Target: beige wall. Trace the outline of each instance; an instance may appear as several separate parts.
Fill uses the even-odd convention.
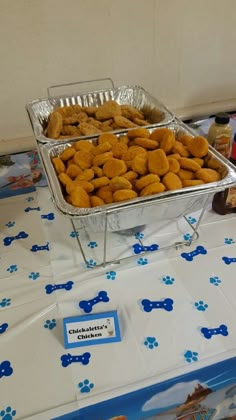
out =
[[[26,136],[30,136],[32,132],[25,109],[25,104],[35,98],[47,96],[47,87],[54,84],[107,77],[111,77],[116,85],[131,84],[139,84],[151,92],[173,109],[225,99],[236,98],[236,0],[41,0],[0,0],[0,140]]]

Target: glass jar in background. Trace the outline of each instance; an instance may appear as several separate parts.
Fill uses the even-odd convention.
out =
[[[213,123],[210,127],[208,132],[208,136],[207,136],[209,144],[215,148],[221,154],[229,160],[231,152],[232,134],[232,129],[229,123],[230,121],[230,115],[226,113],[219,113],[215,115],[215,119]]]

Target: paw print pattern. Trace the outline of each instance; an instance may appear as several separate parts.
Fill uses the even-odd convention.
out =
[[[184,357],[186,361],[187,362],[189,363],[198,361],[198,353],[190,350],[187,350],[184,355]]]
[[[183,235],[183,239],[187,241],[190,241],[192,239],[192,235],[188,233],[187,233]]]
[[[115,280],[116,278],[116,272],[114,271],[108,271],[110,272],[106,272],[106,278],[109,280]]]
[[[90,259],[87,264],[87,268],[92,268],[96,266],[97,265],[96,261],[95,261],[92,259]]]
[[[211,277],[210,276],[209,281],[212,285],[219,286],[219,285],[222,281],[221,280],[218,276],[213,276],[215,277]]]
[[[18,271],[18,269],[17,265],[10,265],[7,269],[7,270],[9,273],[13,273],[17,271]]]
[[[188,221],[191,225],[196,223],[197,221],[194,217],[190,216],[187,218]]]
[[[34,201],[34,198],[31,196],[30,196],[26,198],[26,201],[29,202]]]
[[[28,277],[29,279],[33,280],[37,280],[39,278],[40,274],[39,272],[31,272]]]
[[[144,237],[144,233],[140,232],[136,232],[135,235],[135,239],[143,239]]]
[[[0,306],[3,307],[10,306],[11,304],[11,299],[9,298],[3,298],[1,302],[0,301]]]
[[[71,231],[70,233],[70,237],[74,238],[79,236],[79,232],[75,231]]]
[[[5,226],[9,228],[13,227],[14,225],[15,227],[15,222],[9,221],[8,224],[7,222]]]
[[[5,376],[5,377],[10,376],[12,375],[13,371],[13,369],[12,369],[10,361],[7,360],[0,363],[0,379]]]
[[[170,275],[166,275],[168,276],[162,277],[162,282],[166,285],[174,285],[172,284],[176,281],[175,280],[174,278],[169,276]]]
[[[56,320],[54,319],[50,320],[47,320],[45,321],[44,328],[51,330],[56,327]]]
[[[199,311],[204,311],[202,312],[206,311],[207,307],[208,309],[208,304],[205,304],[201,299],[199,302],[195,302],[194,305],[195,308]]]
[[[86,245],[92,249],[97,247],[98,246],[96,242],[91,242],[93,241],[90,242]]]
[[[146,258],[142,258],[142,257],[138,259],[137,262],[138,265],[147,265],[148,263],[148,259]]]
[[[158,343],[155,337],[146,337],[144,341],[144,345],[149,349],[154,349],[154,348],[158,347]]]
[[[224,243],[230,245],[230,244],[234,244],[235,242],[233,238],[225,238],[224,241]]]
[[[85,381],[79,383],[78,386],[79,389],[81,393],[88,393],[94,388],[94,384],[92,383],[87,379],[83,380]]]
[[[9,405],[5,410],[1,410],[0,412],[1,420],[12,420],[13,418],[16,414],[16,410],[13,410]]]

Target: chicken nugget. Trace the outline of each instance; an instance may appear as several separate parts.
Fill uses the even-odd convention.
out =
[[[93,166],[92,168],[96,177],[102,177],[103,175],[103,169],[97,166]]]
[[[160,141],[160,148],[164,150],[166,152],[164,153],[169,153],[172,149],[174,145],[175,141],[175,136],[173,132],[171,132],[163,135],[162,139]]]
[[[209,146],[207,139],[201,136],[197,136],[193,138],[192,138],[191,142],[188,143],[187,148],[189,152],[190,152],[192,156],[200,158],[204,157],[208,152]]]
[[[136,172],[132,171],[129,171],[127,172],[123,175],[122,176],[127,179],[131,182],[137,179],[138,178],[138,174]]]
[[[77,140],[79,141],[75,142],[73,147],[77,150],[75,151],[79,151],[81,150],[86,151],[88,152],[93,150],[95,146],[94,145],[91,141],[87,140]]]
[[[114,121],[116,125],[120,128],[132,128],[138,126],[130,120],[120,115],[116,115],[118,116],[114,116]]]
[[[178,160],[181,168],[184,169],[189,170],[195,172],[201,168],[201,167],[197,162],[190,158],[185,158],[183,157]]]
[[[154,129],[150,135],[150,139],[160,142],[162,139],[164,135],[172,133],[172,130],[171,130],[167,128],[164,127],[160,128]]]
[[[179,160],[177,159],[181,158],[181,155],[178,153],[174,153],[172,154],[168,154],[168,158],[173,158]]]
[[[109,178],[108,178],[105,176],[102,177],[93,179],[91,182],[96,190],[96,188],[99,188],[103,187],[109,184],[110,182]]]
[[[140,197],[152,195],[160,193],[165,191],[165,187],[163,183],[159,182],[155,182],[153,183],[152,183],[143,188],[140,193]]]
[[[71,179],[75,179],[78,175],[82,173],[82,169],[77,165],[72,163],[67,166],[66,173]]]
[[[188,170],[182,169],[180,169],[177,174],[182,181],[185,180],[190,180],[194,179],[195,175],[194,176],[194,172]]]
[[[95,119],[91,117],[90,116],[87,120],[87,123],[92,125],[96,127],[102,131],[103,131],[102,128],[103,126],[101,122],[96,120],[97,119]]]
[[[86,122],[81,122],[79,126],[80,130],[82,134],[82,135],[89,136],[95,135],[103,132],[98,128],[91,124],[89,124]]]
[[[71,182],[71,178],[65,173],[63,172],[58,175],[58,179],[60,180],[61,184],[65,186],[69,183]]]
[[[55,169],[57,173],[58,174],[59,174],[66,171],[66,167],[62,160],[58,157],[54,157],[53,159],[52,157],[52,162]]]
[[[183,187],[187,187],[196,186],[204,184],[205,183],[201,180],[186,180],[186,179],[182,181],[183,185]]]
[[[177,153],[181,155],[183,157],[189,157],[190,155],[189,151],[188,150],[181,142],[177,141],[175,141],[174,146],[173,144],[172,151],[173,153]]]
[[[101,166],[105,164],[108,160],[112,159],[113,155],[112,152],[106,152],[101,154],[100,154],[94,157],[93,162],[93,166]]]
[[[134,139],[135,144],[136,144],[145,148],[146,149],[154,150],[155,149],[159,146],[159,143],[156,141],[146,138],[139,138],[139,137]]]
[[[164,151],[162,149],[158,149],[148,153],[148,168],[150,173],[159,175],[161,176],[165,174],[169,169],[169,162]]]
[[[102,143],[95,147],[92,151],[93,155],[96,156],[103,153],[110,151],[112,147],[110,143],[109,142],[105,142],[103,143]]]
[[[149,140],[150,135],[149,131],[147,129],[140,127],[129,131],[127,134],[127,135],[129,139],[142,138],[148,138]]]
[[[92,183],[93,181],[90,182],[85,180],[80,180],[77,178],[73,181],[75,186],[80,186],[82,188],[88,193],[92,192],[94,189],[94,185]],[[70,186],[69,187],[70,189]]]
[[[104,205],[106,203],[99,197],[95,196],[91,196],[90,199],[91,207],[95,207]]]
[[[73,147],[69,147],[63,151],[60,156],[61,160],[63,161],[67,161],[71,158],[73,157],[76,152],[76,151]]]
[[[133,122],[139,126],[146,126],[150,125],[150,122],[144,119],[137,118],[133,118]]]
[[[112,123],[113,125],[113,119],[108,119],[110,120],[106,120],[101,123],[101,130],[104,132],[108,132],[113,130]]]
[[[61,134],[72,137],[77,137],[81,135],[81,133],[80,129],[76,126],[70,125],[66,125],[65,127],[64,125],[61,131]]]
[[[88,118],[88,117],[87,113],[86,113],[82,111],[77,114],[77,119],[79,123],[82,123],[87,122]]]
[[[60,135],[63,125],[63,120],[62,115],[58,112],[55,111],[50,114],[47,130],[47,136],[50,138],[54,139],[58,139]]]
[[[200,179],[201,180],[205,183],[217,182],[218,181],[222,178],[221,177],[220,173],[213,169],[209,168],[201,168],[194,174],[196,175],[196,179]]]
[[[71,116],[63,118],[63,126],[70,125],[78,125],[79,122],[77,114],[74,114]]]
[[[180,165],[177,159],[169,157],[168,155],[167,157],[169,164],[169,171],[174,173],[178,173],[178,172],[180,169]]]
[[[129,161],[134,159],[136,155],[143,154],[141,155],[146,155],[147,152],[143,147],[136,145],[132,146],[130,146],[126,152],[122,154],[122,159],[125,161]]]
[[[88,169],[86,169],[81,173],[78,175],[76,179],[81,180],[87,181],[91,181],[94,177],[94,172],[92,168]]]
[[[74,157],[73,157],[76,164],[82,169],[89,169],[92,165],[93,160],[93,156],[92,153],[84,150],[80,150],[75,153]]]
[[[94,116],[96,112],[99,109],[95,106],[86,106],[82,108],[83,111],[87,113],[87,115],[92,116]]]
[[[114,191],[124,189],[132,189],[132,185],[126,178],[119,176],[115,176],[117,177],[112,178],[109,185],[110,185],[112,191]]]
[[[183,145],[187,147],[188,143],[192,141],[192,136],[191,136],[187,134],[183,134],[179,136],[178,136],[177,140],[181,142]]]
[[[118,138],[112,133],[105,133],[101,134],[98,138],[98,143],[99,145],[103,143],[107,143],[107,142],[112,146],[117,143],[118,143]]]
[[[96,195],[100,198],[107,204],[111,204],[113,201],[113,193],[110,186],[108,184],[107,186],[99,188],[96,192]]]
[[[119,140],[120,144],[124,144],[128,145],[129,141],[129,139],[127,135],[120,135]]]
[[[72,204],[71,197],[70,195],[65,195],[65,199],[68,204]]]
[[[160,179],[158,175],[154,174],[149,174],[142,177],[135,182],[135,187],[139,190],[141,190],[147,186],[153,183],[156,183],[160,181]]]
[[[132,162],[131,166],[133,171],[136,172],[141,175],[145,175],[148,171],[147,160],[147,156],[142,154],[140,155],[136,155]]]
[[[77,185],[72,191],[70,195],[71,197],[71,204],[74,206],[81,208],[90,208],[90,200],[89,196],[85,190],[81,187]]]
[[[143,119],[144,117],[143,113],[141,111],[134,107],[130,105],[128,105],[122,104],[124,105],[120,105],[121,111],[122,116],[126,117],[128,119],[133,120],[134,118]]]
[[[178,175],[172,172],[167,172],[162,179],[162,181],[166,188],[166,190],[177,190],[182,188],[183,186],[181,179],[178,176]]]
[[[204,162],[206,167],[217,170],[220,170],[221,166],[221,164],[214,156],[208,155],[210,156],[206,156],[205,161],[206,162],[202,161]],[[195,159],[197,159],[196,157]]]
[[[119,202],[128,200],[133,199],[137,197],[137,193],[133,190],[129,189],[121,189],[123,190],[118,190],[113,193],[113,198],[114,202]]]
[[[121,115],[121,110],[119,105],[116,101],[112,100],[111,100],[104,102],[104,104],[98,107],[98,108],[95,114],[97,120],[102,121],[107,120],[116,116],[117,115]]]
[[[204,164],[204,159],[198,158],[192,158],[192,160],[198,163],[201,168]],[[213,168],[211,169],[215,169],[217,168]]]
[[[104,175],[108,177],[108,178],[112,178],[116,176],[120,176],[127,172],[127,167],[124,161],[119,159],[114,158],[110,158],[112,159],[107,160],[104,165],[103,168]]]
[[[124,153],[128,150],[128,148],[127,144],[123,144],[123,143],[118,142],[112,145],[112,147],[111,151],[112,151],[114,157],[120,159]]]

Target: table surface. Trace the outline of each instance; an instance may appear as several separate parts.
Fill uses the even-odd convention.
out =
[[[144,256],[139,255],[118,265],[92,269],[86,266],[79,251],[77,240],[70,221],[56,211],[51,200],[49,191],[46,187],[37,189],[35,193],[1,200],[0,227],[0,331],[1,339],[0,366],[0,417],[10,413],[13,419],[46,419],[58,416],[107,399],[182,375],[235,356],[236,343],[235,324],[236,307],[235,294],[236,268],[236,227],[234,215],[218,216],[209,209],[204,216],[199,229],[200,238],[188,248],[171,249]],[[61,364],[61,355],[68,353],[63,342],[62,320],[66,317],[84,315],[78,306],[80,300],[94,298],[100,290],[106,290],[110,302],[101,302],[93,308],[93,313],[114,310],[118,312],[122,340],[118,343],[84,347],[83,351],[91,352],[91,361],[86,367],[76,362],[65,369]],[[165,226],[146,226],[143,230],[128,238],[116,233],[108,250],[120,255],[141,237],[147,244],[165,242],[175,234],[188,239],[190,232],[187,222],[177,221]],[[91,265],[96,266],[102,246],[101,235],[80,231],[79,235],[85,246]],[[141,300],[146,298],[157,302],[170,297],[173,301],[173,310],[155,309],[148,313],[142,310]],[[227,325],[228,335],[215,335],[208,339],[201,333],[202,326],[213,330],[222,324]],[[74,282],[72,290],[59,289],[50,294],[45,293],[45,286],[49,284],[63,284],[70,280]],[[194,226],[199,216],[198,212],[187,216],[189,221]],[[81,353],[80,347],[69,351],[73,356]],[[196,246],[202,246],[206,253],[201,255],[196,250]],[[42,247],[36,252],[30,251],[34,244]],[[183,257],[182,252],[188,252],[192,261]],[[224,262],[223,257],[233,258],[228,265]],[[18,234],[25,231],[26,235]]]

